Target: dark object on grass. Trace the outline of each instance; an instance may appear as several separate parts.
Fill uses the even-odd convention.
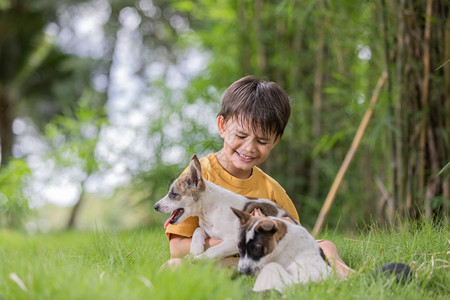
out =
[[[405,284],[406,283],[411,281],[413,277],[413,274],[411,268],[407,265],[403,263],[390,263],[382,266],[376,269],[375,272],[377,275],[382,273],[383,274],[387,276],[391,276],[394,275],[396,279],[397,283]]]

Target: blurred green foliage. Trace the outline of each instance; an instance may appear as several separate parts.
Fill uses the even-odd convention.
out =
[[[25,191],[26,185],[31,172],[24,159],[12,159],[6,168],[2,168],[0,175],[0,226],[16,227],[20,226],[25,219],[30,214],[30,210],[27,195]]]
[[[100,96],[95,91],[86,89],[78,103],[80,104],[75,110],[73,116],[57,116],[45,127],[45,135],[51,146],[51,150],[48,154],[50,158],[54,160],[57,168],[78,167],[85,173],[86,177],[92,174],[98,170],[99,161],[95,154],[95,152],[101,129],[109,123],[104,108],[101,106],[97,108],[93,107],[94,98]]]

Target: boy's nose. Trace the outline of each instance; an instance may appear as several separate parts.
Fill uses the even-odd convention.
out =
[[[243,146],[244,150],[249,154],[250,154],[254,153],[256,148],[255,145],[255,141],[251,140],[248,141],[247,140]]]

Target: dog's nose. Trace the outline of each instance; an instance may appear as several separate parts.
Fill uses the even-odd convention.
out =
[[[248,276],[252,276],[253,274],[252,269],[249,267],[242,267],[244,268],[239,268],[240,273]]]
[[[154,209],[157,211],[159,211],[159,205],[157,202],[154,206]]]

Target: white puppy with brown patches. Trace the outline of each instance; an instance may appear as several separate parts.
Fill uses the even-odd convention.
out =
[[[293,284],[304,284],[308,282],[315,282],[327,278],[332,270],[325,260],[318,244],[305,228],[300,225],[296,225],[276,217],[256,217],[244,211],[232,208],[232,210],[238,218],[241,225],[238,246],[240,258],[238,268],[241,273],[248,275],[257,275],[253,291],[261,291],[275,289],[281,292],[284,288]]]
[[[203,178],[201,174],[201,165],[196,155],[193,155],[189,166],[189,170],[187,174],[180,177],[173,182],[167,195],[156,203],[154,209],[161,213],[171,213],[171,215],[165,224],[165,228],[170,224],[179,224],[188,217],[193,216],[199,216],[199,227],[193,233],[190,249],[190,253],[195,259],[208,258],[221,258],[237,254],[237,249],[239,222],[233,214],[229,207],[233,207],[250,212],[255,209],[259,209],[264,215],[268,215],[280,217],[290,217],[293,221],[298,223],[288,213],[275,203],[266,199],[250,199],[244,196],[234,193]],[[223,240],[218,245],[211,247],[204,251],[204,244],[207,237],[217,238]]]

